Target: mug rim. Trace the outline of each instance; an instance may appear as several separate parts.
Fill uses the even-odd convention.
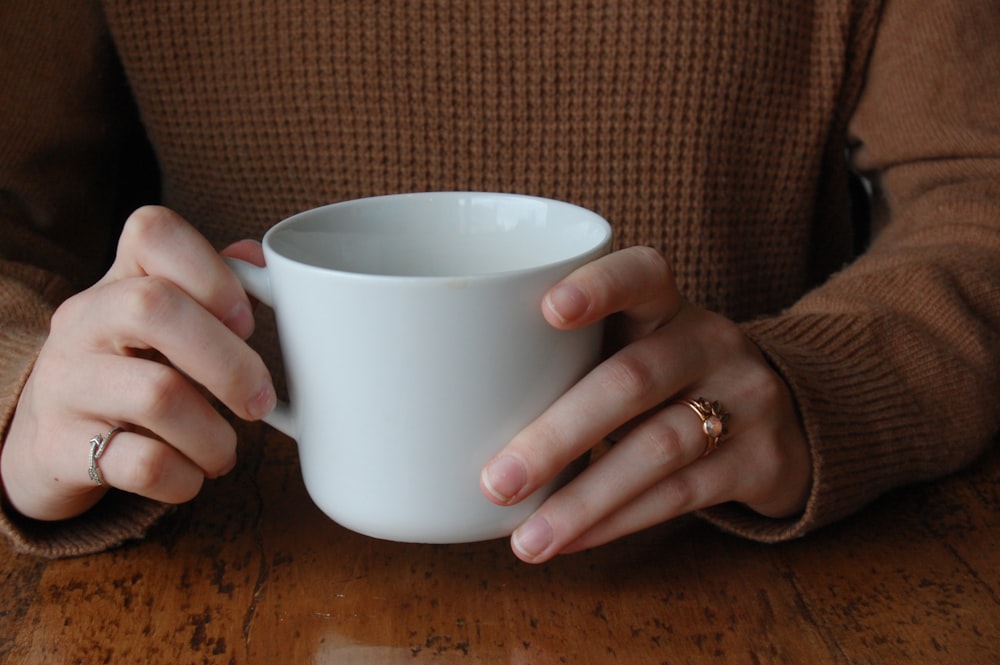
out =
[[[262,239],[262,245],[267,259],[277,259],[304,270],[310,270],[364,280],[422,282],[496,280],[558,268],[567,264],[588,262],[609,251],[613,236],[613,229],[606,218],[594,211],[574,203],[558,199],[526,194],[483,191],[443,190],[439,191],[409,192],[379,195],[342,200],[316,206],[303,210],[283,219],[267,230]],[[435,197],[458,198],[462,197],[491,198],[524,201],[534,201],[578,212],[601,233],[587,248],[556,260],[546,261],[526,267],[482,273],[443,275],[416,275],[364,272],[319,265],[293,257],[274,246],[274,238],[288,228],[299,224],[323,211],[354,206],[367,202],[390,201],[412,199],[430,199]]]

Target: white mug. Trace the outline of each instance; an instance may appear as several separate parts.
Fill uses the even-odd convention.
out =
[[[509,535],[557,486],[558,479],[514,507],[499,507],[482,496],[479,480],[482,467],[518,432],[595,365],[599,355],[601,325],[566,332],[553,329],[540,314],[543,293],[575,269],[609,251],[612,233],[609,224],[597,214],[569,203],[511,194],[447,192],[392,195],[342,202],[299,213],[275,225],[262,238],[266,269],[231,259],[229,263],[249,293],[273,308],[288,381],[289,403],[282,403],[264,420],[297,441],[302,472],[310,497],[331,519],[350,529],[382,539],[430,543],[470,542]]]

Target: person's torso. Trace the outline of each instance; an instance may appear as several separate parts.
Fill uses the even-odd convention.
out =
[[[138,3],[104,0],[107,20],[162,169],[165,201],[197,224],[218,244],[260,234],[269,225],[298,210],[333,201],[392,192],[439,190],[513,191],[569,200],[602,213],[615,225],[618,245],[648,244],[662,249],[674,263],[681,288],[693,301],[740,319],[790,305],[817,278],[816,261],[837,265],[847,258],[851,240],[843,205],[830,207],[844,183],[843,130],[859,84],[866,37],[859,25],[878,10],[841,0],[813,3],[716,1],[512,2],[287,2]]]

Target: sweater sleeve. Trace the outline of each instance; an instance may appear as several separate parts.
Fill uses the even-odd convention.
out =
[[[853,166],[872,181],[874,238],[868,252],[778,317],[746,324],[745,329],[791,386],[810,442],[813,462],[813,489],[803,516],[785,521],[768,520],[732,504],[706,511],[707,517],[730,531],[768,542],[791,538],[848,515],[890,488],[942,476],[963,467],[990,446],[1000,427],[1000,257],[1000,40],[1000,12],[995,0],[887,0],[868,69],[865,88],[848,128]]]
[[[113,241],[110,228],[114,147],[121,125],[115,111],[114,52],[104,32],[101,12],[90,3],[39,3],[28,0],[8,0],[0,7],[0,90],[4,90],[0,111],[0,442],[6,437],[21,391],[47,333],[50,316],[61,301],[96,278],[108,258]],[[0,530],[21,551],[52,557],[98,551],[139,535],[168,508],[123,493],[111,492],[98,508],[75,520],[47,523],[26,520],[0,500]],[[81,432],[81,449],[94,432]]]

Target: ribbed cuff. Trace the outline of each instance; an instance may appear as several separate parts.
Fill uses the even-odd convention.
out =
[[[80,517],[56,522],[46,522],[27,519],[17,514],[5,504],[0,515],[0,529],[9,539],[15,548],[22,553],[52,559],[92,554],[119,546],[128,541],[142,538],[150,527],[175,507],[112,489],[99,504]]]
[[[812,458],[812,488],[803,514],[796,519],[778,520],[765,517],[738,505],[721,505],[701,512],[703,517],[728,531],[762,542],[775,542],[794,538],[851,514],[887,490],[920,475],[932,475],[941,451],[935,451],[916,404],[880,351],[892,336],[882,334],[876,321],[865,321],[858,317],[823,314],[803,314],[745,323],[742,330],[753,340],[789,386],[806,432]]]
[[[22,517],[8,505],[0,490],[0,534],[4,534],[19,552],[47,558],[57,558],[94,553],[117,546],[131,539],[142,537],[151,525],[172,509],[170,506],[118,491],[112,490],[97,506],[78,518],[56,522],[35,521]],[[25,333],[18,335],[10,331],[0,331],[0,429],[0,444],[5,437],[22,389],[32,369],[45,337],[42,333]]]

